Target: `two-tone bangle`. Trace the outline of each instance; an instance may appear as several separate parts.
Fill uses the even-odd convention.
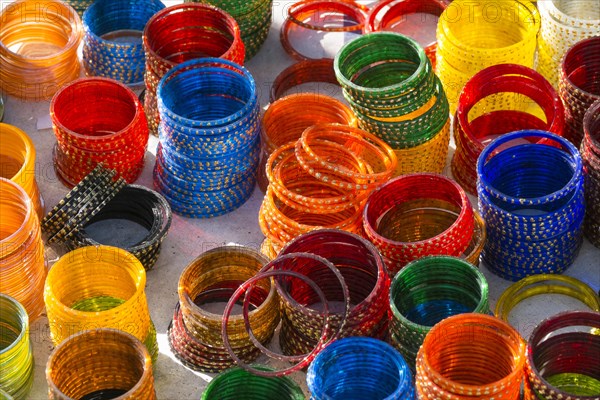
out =
[[[583,123],[585,135],[581,147],[581,153],[584,165],[584,169],[586,174],[585,183],[586,207],[586,215],[584,223],[584,233],[588,240],[597,247],[600,248],[600,150],[600,99],[587,110]]]
[[[334,72],[332,59],[316,59],[314,60],[304,60],[293,64],[282,71],[275,79],[271,87],[270,98],[270,103],[274,102],[282,97],[293,88],[306,83],[322,83],[335,85],[339,85]],[[316,90],[320,95],[327,94],[331,95],[334,93],[321,93],[321,90]]]

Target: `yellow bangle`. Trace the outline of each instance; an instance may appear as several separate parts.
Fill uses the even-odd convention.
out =
[[[406,175],[406,174],[427,172],[436,173],[442,173],[445,166],[449,147],[450,135],[450,121],[448,121],[439,133],[430,140],[422,144],[415,147],[404,149],[394,149],[398,162],[394,176]]]

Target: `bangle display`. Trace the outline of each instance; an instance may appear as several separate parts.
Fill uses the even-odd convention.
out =
[[[537,9],[529,0],[486,0],[473,5],[467,0],[456,0],[450,3],[438,21],[436,64],[437,71],[450,103],[450,113],[455,114],[460,93],[469,79],[478,72],[488,67],[499,64],[518,64],[533,68],[538,32],[540,28],[540,17]],[[490,100],[490,106],[496,106],[502,103],[502,98],[497,101]]]
[[[583,172],[581,156],[575,147],[567,140],[548,132],[536,130],[528,130],[506,134],[493,141],[481,153],[477,163],[479,208],[485,221],[488,238],[482,253],[483,259],[490,270],[505,279],[516,281],[526,276],[543,273],[561,273],[572,264],[582,243],[582,229],[584,214]],[[527,143],[533,140],[545,139],[545,143]],[[520,144],[513,144],[517,141],[526,140]]]
[[[381,399],[400,399],[415,400],[416,396],[411,371],[402,356],[388,344],[379,340],[361,337],[339,339],[320,353],[309,367],[307,374],[307,385],[311,394],[311,399],[319,400],[332,399],[347,399],[348,393],[362,398]]]
[[[524,373],[525,357],[525,343],[517,331],[502,320],[487,315],[467,313],[449,317],[435,325],[426,336],[417,356],[416,375],[416,387],[419,398],[424,400],[443,399],[497,399],[516,400],[520,398]]]
[[[114,80],[105,78],[82,78],[60,89],[53,98],[50,107],[50,113],[57,142],[53,156],[56,174],[64,184],[71,188],[77,184],[101,162],[106,168],[115,170],[118,176],[132,184],[139,176],[143,168],[149,135],[147,123],[143,108],[136,95],[128,87]]]
[[[37,184],[35,167],[36,161],[36,150],[31,139],[25,132],[18,128],[8,124],[0,123],[0,135],[2,139],[2,147],[0,150],[0,177],[6,178],[11,180],[23,188],[30,198],[39,219],[43,218],[44,214],[45,205]]]
[[[80,18],[68,4],[54,0],[19,0],[6,5],[0,13],[2,24],[0,31],[0,87],[6,92],[21,99],[38,101],[49,99],[64,85],[79,77],[80,68],[77,51],[82,38],[82,24]]]
[[[154,380],[150,355],[142,343],[135,337],[127,333],[113,329],[104,328],[84,331],[71,336],[57,346],[50,355],[46,368],[46,378],[49,389],[49,398],[53,400],[88,399],[110,398],[155,400]]]
[[[16,299],[4,294],[0,294],[0,324],[2,328],[0,335],[1,348],[0,353],[0,368],[2,372],[0,379],[0,394],[2,398],[20,400],[26,399],[31,389],[33,382],[33,369],[34,365],[33,354],[29,331],[29,318],[26,310]]]
[[[158,0],[131,0],[126,2],[115,0],[101,0],[93,3],[83,14],[82,18],[84,33],[83,58],[83,65],[87,76],[97,76],[114,79],[124,84],[137,86],[143,84],[145,65],[145,56],[142,41],[142,32],[149,19],[156,13],[165,8],[164,4]]]
[[[524,129],[540,129],[562,136],[565,125],[563,104],[555,90],[545,78],[530,68],[515,64],[502,64],[489,67],[475,74],[467,83],[460,94],[453,129],[456,148],[451,164],[453,176],[461,186],[471,194],[475,194],[477,177],[475,166],[480,153],[491,139],[503,134]],[[495,108],[490,102],[499,102]],[[500,102],[501,97],[504,101]]]
[[[16,299],[27,311],[30,321],[35,321],[42,313],[44,308],[43,293],[44,282],[46,278],[46,264],[39,222],[31,200],[26,192],[15,183],[4,178],[0,178],[0,214],[2,218],[0,222],[0,276],[0,292]]]
[[[565,135],[575,146],[579,146],[584,136],[583,120],[586,112],[595,102],[600,100],[600,32],[599,36],[581,41],[568,50],[562,61],[559,79],[559,92],[566,109],[566,128]]]
[[[395,275],[390,288],[390,303],[392,314],[390,326],[390,342],[401,354],[414,371],[418,351],[426,335],[435,324],[450,316],[465,313],[474,313],[489,314],[488,285],[484,275],[472,265],[458,258],[446,256],[424,257],[412,262],[403,268]]]
[[[586,214],[584,222],[584,234],[593,245],[600,248],[600,205],[598,201],[600,198],[600,99],[587,110],[583,123],[585,135],[581,147],[581,153],[584,165],[586,175],[585,184],[586,206]]]
[[[288,67],[277,76],[271,87],[270,98],[270,102],[273,103],[284,96],[291,89],[303,84],[314,82],[338,85],[333,68],[333,60],[329,59],[316,59],[314,60],[305,60],[297,62]]]
[[[217,57],[235,62],[241,66],[244,62],[244,44],[240,36],[240,29],[233,17],[224,11],[211,5],[201,4],[180,4],[163,9],[155,14],[146,24],[143,35],[143,42],[146,58],[146,68],[144,80],[146,87],[144,106],[148,119],[148,125],[152,133],[156,134],[160,120],[159,112],[157,104],[157,86],[164,75],[173,67],[183,62],[202,57]]]
[[[600,336],[593,331],[600,329],[600,313],[585,311],[572,311],[558,314],[545,320],[535,328],[527,344],[526,378],[524,400],[551,400],[565,398],[570,398],[576,400],[583,400],[598,397],[600,393],[600,361],[596,356],[600,348]]]

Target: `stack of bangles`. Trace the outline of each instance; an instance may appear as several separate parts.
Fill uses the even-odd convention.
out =
[[[142,105],[133,91],[119,82],[105,78],[82,78],[64,87],[53,97],[50,107],[50,113],[57,142],[54,148],[53,158],[56,174],[66,186],[73,187],[101,162],[107,168],[114,170],[130,184],[137,179],[143,169],[149,134],[146,118]]]
[[[289,91],[293,88],[308,83],[324,83],[338,86],[338,84],[333,67],[333,60],[329,59],[317,59],[315,60],[306,60],[298,62],[283,70],[276,78],[271,86],[270,97],[270,102],[272,103],[284,96]],[[316,92],[321,93],[320,88]],[[327,93],[333,96],[334,93]]]
[[[449,4],[439,20],[436,34],[437,38],[436,69],[449,100],[451,114],[455,114],[459,95],[469,79],[478,72],[488,67],[499,64],[519,64],[530,68],[534,66],[535,53],[537,44],[537,36],[540,26],[540,18],[536,7],[528,0],[485,0],[473,3],[468,0],[456,0]],[[491,106],[495,105],[494,101],[490,100]]]
[[[318,124],[335,123],[352,126],[356,126],[356,120],[350,109],[343,103],[331,97],[315,93],[300,93],[290,95],[279,99],[270,104],[265,113],[262,120],[261,141],[261,160],[259,164],[257,181],[262,190],[266,191],[268,183],[266,172],[266,164],[270,155],[281,146],[291,143],[295,143],[301,136],[305,129]]]
[[[338,337],[363,336],[385,339],[388,330],[389,306],[388,298],[390,282],[382,258],[373,245],[359,236],[339,230],[318,230],[303,235],[288,244],[276,260],[280,260],[283,269],[299,273],[314,281],[325,294],[327,302],[344,302],[348,293],[349,299],[346,313],[330,311],[329,326],[336,330]],[[323,328],[323,318],[318,294],[306,284],[296,279],[276,280],[277,289],[281,299],[282,321],[279,342],[283,353],[289,355],[299,355],[307,353],[317,346]],[[291,256],[298,253],[310,253],[328,260],[335,267],[335,271],[323,263],[316,266],[310,263],[297,262]],[[282,257],[288,257],[285,263]]]
[[[123,331],[131,334],[144,343],[155,363],[158,357],[158,346],[155,328],[150,318],[145,292],[146,276],[145,270],[138,259],[127,251],[115,247],[105,246],[87,246],[63,255],[53,266],[48,275],[44,292],[44,297],[53,345],[59,345],[72,334],[92,328],[111,328]]]
[[[158,106],[160,114],[159,143],[154,171],[154,185],[167,199],[174,212],[184,216],[196,218],[208,218],[228,213],[242,205],[251,195],[255,184],[260,148],[260,113],[255,82],[250,73],[244,68],[230,61],[214,58],[202,58],[181,63],[166,73],[158,88]]]
[[[574,262],[582,242],[582,228],[585,211],[584,202],[584,180],[581,156],[576,148],[568,140],[545,131],[529,130],[506,134],[495,140],[482,151],[477,164],[479,207],[486,225],[487,239],[482,254],[482,258],[490,270],[503,278],[514,281],[530,275],[545,273],[561,273]],[[546,139],[545,144],[527,142],[533,139]]]
[[[26,400],[33,383],[33,371],[34,367],[33,350],[30,339],[28,314],[24,307],[15,299],[5,294],[0,294],[0,334],[0,369],[3,373],[0,377],[0,398],[8,400]]]
[[[46,278],[46,265],[39,221],[31,200],[26,192],[15,183],[4,178],[0,178],[0,213],[2,217],[0,223],[0,292],[14,298],[24,306],[29,316],[30,321],[34,321],[42,314],[44,307],[43,294],[44,282]]]
[[[585,183],[586,205],[586,215],[584,223],[584,233],[587,239],[595,246],[600,248],[600,99],[590,107],[585,116],[583,125],[585,134],[581,148],[581,153],[586,174]]]
[[[448,103],[440,81],[434,73],[432,66],[423,49],[414,40],[396,33],[388,32],[380,32],[365,35],[345,45],[335,58],[334,65],[336,76],[342,87],[344,95],[358,118],[359,126],[381,138],[395,150],[398,160],[395,176],[417,172],[442,172],[446,162],[450,136],[449,125]]]
[[[162,77],[173,67],[183,62],[202,57],[217,57],[235,62],[242,66],[244,62],[244,45],[241,39],[239,26],[235,20],[227,13],[215,7],[204,4],[178,4],[164,9],[153,16],[146,24],[143,35],[143,44],[146,56],[146,66],[144,79],[146,87],[144,105],[148,120],[148,125],[152,133],[156,134],[160,119],[157,104],[157,87]]]
[[[459,314],[468,313],[489,314],[488,285],[484,275],[472,265],[458,258],[446,256],[426,257],[410,263],[396,274],[390,288],[390,303],[392,314],[390,329],[390,343],[401,352],[408,364],[414,369],[417,353],[427,334],[434,325],[448,317]]]
[[[0,177],[9,179],[22,187],[29,196],[39,219],[43,218],[45,209],[44,202],[38,187],[35,168],[36,160],[36,150],[30,137],[22,130],[14,126],[2,123],[0,123],[0,136],[2,139],[2,146],[0,149]]]
[[[158,0],[131,0],[127,1],[115,0],[99,0],[90,6],[83,15],[84,40],[83,53],[83,63],[85,71],[88,76],[99,76],[113,79],[128,85],[143,85],[145,66],[145,56],[141,36],[147,22],[154,14],[165,8],[164,4]]]
[[[461,186],[471,194],[476,194],[476,165],[479,155],[489,141],[498,136],[510,132],[526,129],[536,129],[545,130],[562,136],[565,124],[563,103],[555,90],[543,76],[531,69],[517,64],[501,64],[484,69],[471,78],[462,90],[453,124],[453,129],[456,148],[451,164],[453,176]],[[490,107],[489,101],[499,101],[499,97],[506,100],[497,107]]]
[[[401,27],[401,23],[411,14],[421,13],[421,24],[426,19],[437,17],[436,21],[448,6],[449,0],[381,0],[374,5],[369,11],[365,25],[365,32],[369,33],[381,31],[394,31],[403,34],[414,33],[405,28]],[[425,53],[430,60],[434,69],[436,64],[436,53],[437,45],[435,41],[425,47]],[[416,32],[422,32],[422,29]]]
[[[521,398],[521,389],[524,373],[525,357],[525,342],[516,330],[503,321],[489,315],[467,313],[450,317],[437,324],[429,331],[418,353],[416,371],[416,386],[419,399],[424,400],[450,399],[517,400]]]
[[[363,33],[368,8],[354,0],[299,0],[287,9],[287,17],[282,24],[280,34],[280,41],[285,51],[293,58],[298,61],[307,60],[315,60],[321,58],[326,58],[329,49],[320,49],[321,53],[317,54],[309,53],[304,50],[309,48],[304,42],[302,48],[294,46],[295,41],[300,43],[300,39],[294,40],[295,36],[299,36],[306,42],[305,36],[310,37],[314,35],[304,35],[308,31],[318,32],[322,34],[338,34],[341,38],[346,39],[347,35],[353,34],[357,36]],[[299,32],[301,35],[294,34]]]
[[[520,303],[531,297],[543,295],[558,295],[570,297],[579,301],[593,311],[600,312],[600,299],[596,293],[590,286],[579,280],[568,276],[552,274],[542,274],[524,278],[513,284],[503,292],[496,304],[495,311],[495,315],[506,322],[510,322],[509,320],[511,313],[517,306]]]
[[[0,11],[0,19],[2,23],[0,30],[0,86],[4,92],[23,99],[37,101],[49,99],[64,85],[79,77],[80,67],[77,51],[82,37],[82,25],[79,17],[69,5],[57,0],[20,0],[8,3]]]
[[[133,336],[127,333],[113,329],[104,328],[85,331],[71,336],[56,347],[49,357],[46,368],[46,378],[49,390],[49,400],[62,400],[81,399],[85,400],[116,399],[133,399],[156,400],[152,363],[147,350],[141,342]]]
[[[259,213],[259,225],[268,242],[264,253],[273,258],[287,242],[302,234],[318,228],[334,228],[356,233],[360,232],[361,216],[364,202],[371,191],[391,177],[397,162],[394,152],[387,144],[373,135],[359,129],[344,125],[334,124],[319,124],[306,129],[298,141],[282,146],[271,154],[267,162],[266,169],[269,185]]]
[[[82,17],[85,11],[93,4],[94,0],[65,0],[65,3],[69,4],[77,13],[80,17]]]
[[[561,61],[565,53],[577,43],[585,39],[600,35],[600,3],[595,0],[581,0],[577,1],[559,0],[538,1],[537,4],[541,19],[541,29],[538,37],[537,70],[541,73],[556,87],[559,79]]]
[[[320,353],[311,364],[307,373],[307,385],[313,400],[379,399],[392,399],[415,400],[416,394],[411,372],[407,364],[400,354],[388,344],[379,340],[361,337],[354,337],[339,340],[329,346]]]
[[[234,360],[229,354],[221,335],[221,326],[225,317],[219,313],[212,312],[209,304],[227,302],[243,282],[255,276],[268,261],[263,255],[249,248],[238,246],[223,246],[205,252],[187,266],[180,276],[178,291],[179,302],[168,330],[169,345],[176,356],[185,366],[197,371],[218,372],[226,369],[234,365]],[[247,316],[255,339],[262,345],[270,341],[279,322],[279,300],[271,280],[261,280],[247,297],[252,309]],[[244,362],[253,362],[261,352],[254,345],[246,330],[244,318],[239,314],[228,318],[229,344],[235,354]]]
[[[579,42],[566,53],[562,62],[559,80],[559,92],[566,109],[566,126],[565,135],[575,146],[579,146],[584,136],[583,120],[586,113],[593,103],[600,100],[600,35],[595,37]]]
[[[239,24],[241,37],[245,48],[245,58],[248,60],[255,56],[262,46],[266,39],[271,26],[272,16],[273,0],[202,0],[201,2],[210,4],[223,10],[232,16]],[[185,3],[200,2],[199,0],[184,0]]]
[[[373,192],[366,203],[363,216],[363,226],[366,236],[379,250],[385,259],[389,273],[392,277],[403,267],[411,261],[427,256],[438,255],[445,255],[465,258],[471,264],[478,265],[480,253],[486,240],[486,229],[481,219],[472,206],[464,190],[455,182],[441,175],[429,174],[414,174],[396,178],[385,184]]]
[[[524,400],[553,400],[562,399],[583,400],[596,399],[600,397],[600,336],[598,332],[600,328],[600,312],[574,311],[558,314],[546,320],[536,327],[527,344],[526,377],[525,381]]]

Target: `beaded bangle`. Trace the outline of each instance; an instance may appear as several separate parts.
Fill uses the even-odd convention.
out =
[[[331,399],[347,399],[350,395],[357,398],[384,399],[403,399],[412,400],[416,398],[412,375],[405,361],[400,354],[387,343],[375,339],[355,337],[342,339],[334,343],[321,352],[309,367],[307,374],[307,383],[312,399],[318,400]]]
[[[393,314],[390,327],[390,343],[401,352],[407,362],[414,370],[417,353],[426,335],[435,324],[450,316],[465,313],[476,313],[489,314],[488,287],[487,281],[481,272],[469,263],[454,257],[442,256],[426,257],[410,263],[395,275],[390,288],[390,300],[391,310]]]
[[[295,87],[306,83],[313,82],[325,83],[334,85],[338,85],[333,68],[333,60],[329,59],[317,59],[313,60],[306,60],[295,63],[283,70],[275,79],[271,87],[270,96],[270,102],[272,103],[284,96],[286,92]]]
[[[448,5],[438,22],[436,64],[437,71],[449,100],[451,114],[455,114],[459,95],[464,86],[473,75],[485,68],[499,64],[519,64],[531,68],[534,62],[534,57],[537,43],[536,39],[540,25],[539,13],[533,4],[526,0],[485,0],[476,4],[471,3],[467,0],[456,0]],[[496,102],[490,101],[493,107]]]
[[[600,100],[592,105],[586,113],[583,124],[585,136],[581,148],[581,153],[586,174],[585,183],[586,207],[586,216],[584,222],[584,231],[585,235],[592,244],[600,249],[600,206],[598,200],[600,197]]]
[[[158,0],[130,0],[125,2],[117,0],[101,0],[93,3],[84,13],[82,18],[84,31],[83,64],[87,75],[111,78],[128,85],[138,85],[143,84],[145,65],[145,56],[141,36],[147,22],[155,14],[166,7]]]
[[[583,119],[587,111],[593,103],[600,100],[600,32],[599,36],[584,40],[576,44],[565,54],[561,66],[559,81],[559,92],[566,109],[566,127],[565,136],[578,147],[581,142],[584,134],[583,127]]]
[[[465,192],[459,185],[445,177],[433,174],[414,174],[393,179],[373,192],[366,203],[363,215],[363,227],[367,238],[372,241],[386,259],[389,272],[393,275],[401,268],[411,261],[429,255],[440,255],[461,256],[467,251],[473,239],[475,223],[473,208]]]
[[[600,349],[600,336],[591,329],[600,329],[600,312],[576,311],[558,314],[546,320],[536,327],[527,344],[526,381],[524,399],[529,400],[543,400],[566,399],[581,400],[597,398],[600,394],[600,360],[597,356]]]
[[[73,187],[99,163],[103,163],[108,168],[113,169],[130,184],[137,179],[143,169],[149,134],[144,110],[136,95],[127,87],[113,80],[105,78],[82,78],[64,87],[53,97],[50,107],[50,112],[57,143],[54,154],[54,162],[57,175],[68,187]]]
[[[532,69],[517,64],[502,64],[487,68],[474,75],[465,86],[460,95],[453,127],[456,150],[451,162],[453,177],[470,193],[476,193],[476,182],[477,176],[475,168],[477,158],[491,138],[510,132],[526,129],[542,129],[562,136],[564,127],[564,108],[560,98],[550,83]]]
[[[112,329],[105,328],[90,330],[73,335],[57,346],[49,357],[46,368],[46,378],[49,388],[49,398],[55,400],[111,398],[130,399],[145,399],[152,400],[156,399],[151,360],[147,350],[140,341],[133,336],[124,332]]]
[[[0,324],[3,328],[0,332],[0,368],[2,372],[0,379],[0,398],[22,400],[26,399],[33,383],[33,349],[30,341],[29,326],[29,318],[26,310],[16,299],[4,294],[0,294]]]
[[[42,314],[44,306],[42,293],[46,276],[46,269],[44,251],[39,222],[31,200],[25,191],[15,183],[0,177],[0,214],[2,218],[0,225],[0,276],[0,293],[8,295],[20,302],[27,311],[30,321],[34,321]]]
[[[12,95],[23,99],[40,101],[49,99],[64,85],[78,77],[80,69],[77,52],[82,36],[81,20],[72,7],[60,1],[50,0],[19,0],[9,4],[0,11],[0,18],[2,25],[0,32],[0,85],[3,90]]]
[[[424,400],[443,399],[505,399],[516,400],[520,397],[525,359],[525,344],[519,333],[506,323],[494,317],[481,314],[460,314],[445,319],[434,326],[426,336],[417,356],[416,388],[419,398]]]
[[[114,328],[131,334],[145,343],[154,361],[159,357],[156,334],[151,322],[145,293],[146,274],[139,260],[125,250],[108,246],[88,246],[73,251],[61,257],[54,265],[48,274],[44,295],[52,340],[56,346],[74,333],[96,328]]]
[[[12,180],[24,189],[31,199],[39,219],[43,218],[44,212],[44,201],[42,197],[37,184],[35,172],[36,150],[31,139],[25,132],[14,126],[2,123],[0,123],[0,137],[2,140],[2,147],[0,150],[0,177]]]
[[[521,302],[531,297],[542,295],[553,295],[557,294],[571,297],[578,300],[594,311],[600,312],[600,299],[593,289],[583,282],[577,279],[566,276],[550,274],[543,274],[524,278],[513,284],[503,292],[496,304],[495,311],[495,315],[505,321],[509,323],[509,316],[512,310]]]
[[[506,134],[495,140],[482,151],[477,164],[479,207],[486,224],[488,240],[482,253],[488,267],[495,273],[507,279],[515,281],[533,274],[562,272],[574,261],[582,241],[582,227],[584,212],[583,179],[581,158],[576,148],[567,140],[548,132],[529,130]],[[509,143],[519,140],[532,140],[545,139],[549,145],[528,143],[515,145],[498,152]]]

